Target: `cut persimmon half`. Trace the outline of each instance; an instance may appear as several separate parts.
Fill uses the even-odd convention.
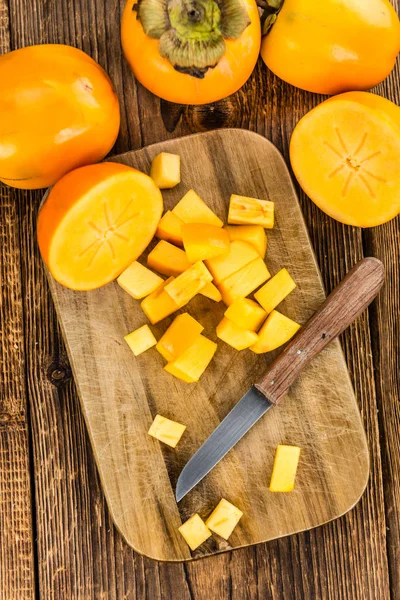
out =
[[[79,168],[67,174],[52,188],[39,213],[37,229],[38,241],[43,259],[54,279],[66,287],[76,290],[90,290],[103,286],[116,278],[143,252],[154,236],[163,208],[161,192],[150,177],[141,172],[127,166],[115,163],[102,163]]]

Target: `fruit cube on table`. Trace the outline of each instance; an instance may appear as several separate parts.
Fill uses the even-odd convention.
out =
[[[179,275],[190,267],[191,265],[184,251],[166,241],[161,240],[150,253],[148,256],[147,261],[148,266],[160,273],[169,276],[175,276]]]
[[[158,224],[158,226],[155,234],[157,238],[176,244],[183,247],[182,233],[181,235],[181,227],[184,222],[171,211],[167,211],[163,216]]]
[[[258,340],[256,344],[250,348],[254,352],[259,354],[274,350],[289,341],[298,330],[300,325],[274,309],[270,314],[258,333]]]
[[[286,297],[296,288],[296,285],[286,268],[283,268],[275,275],[259,290],[254,295],[256,299],[268,314],[279,305],[282,300]]]
[[[222,299],[228,307],[239,297],[246,297],[266,281],[271,276],[263,260],[259,256],[258,258],[245,266],[225,279],[219,284],[219,288],[222,295]]]
[[[128,293],[135,299],[139,299],[143,298],[151,293],[163,283],[163,279],[136,261],[135,260],[117,279],[117,283]]]
[[[215,282],[217,285],[232,274],[238,271],[243,267],[258,258],[260,257],[254,247],[247,243],[239,240],[231,243],[227,253],[217,257],[207,260],[206,265],[213,277]]]
[[[267,316],[266,312],[256,301],[243,297],[238,297],[227,309],[224,314],[224,315],[242,329],[246,329],[252,331],[258,331]]]
[[[125,340],[131,349],[135,356],[139,355],[157,344],[157,341],[147,324],[146,324],[124,337]]]
[[[245,225],[247,224],[260,225],[265,228],[271,229],[274,225],[274,203],[270,201],[236,195],[231,195],[228,216],[228,224]]]
[[[264,228],[260,225],[240,225],[234,226],[227,225],[223,228],[228,232],[231,241],[240,240],[251,244],[257,251],[261,258],[265,258],[267,247],[267,236]]]
[[[296,475],[301,449],[295,446],[282,445],[278,445],[276,452],[270,484],[269,488],[271,492],[291,492],[294,488]]]
[[[178,276],[175,280],[169,283],[165,286],[165,290],[178,305],[182,306],[188,303],[207,283],[212,281],[212,276],[202,261],[198,261],[189,268]]]
[[[218,325],[216,329],[217,337],[232,347],[239,351],[248,348],[256,343],[258,339],[258,337],[256,333],[252,331],[241,328],[225,316]]]
[[[207,205],[194,190],[190,189],[185,195],[176,205],[172,211],[177,216],[185,223],[201,223],[214,225],[219,227],[223,227],[223,222]]]
[[[164,287],[175,279],[172,277],[163,282],[164,283],[141,302],[141,308],[151,323],[155,324],[179,309],[180,307],[174,301],[165,291]]]
[[[220,292],[216,286],[211,282],[209,282],[200,290],[199,294],[204,296],[216,302],[220,302],[222,300],[222,296]]]
[[[217,344],[206,338],[202,335],[199,335],[195,342],[180,356],[175,360],[167,364],[164,368],[167,372],[187,383],[197,382],[211,361],[217,349]]]
[[[181,228],[183,243],[189,261],[193,263],[202,260],[210,259],[217,256],[224,254],[228,251],[230,245],[230,241],[228,232],[218,226],[208,224],[186,223]]]
[[[156,348],[161,355],[169,362],[170,362],[176,359],[181,355],[193,344],[204,329],[202,325],[187,313],[184,313],[177,316],[156,345]]]
[[[177,185],[180,181],[180,156],[175,154],[167,153],[163,152],[156,156],[153,160],[151,165],[150,176],[160,189],[168,189]]]
[[[209,529],[227,541],[244,513],[243,512],[225,499],[222,499],[206,521],[206,525]]]
[[[166,444],[174,448],[176,447],[186,429],[186,426],[180,423],[171,420],[157,414],[148,432],[149,435]]]
[[[181,526],[179,527],[179,531],[193,552],[197,548],[209,538],[212,534],[200,516],[196,513],[188,520]]]

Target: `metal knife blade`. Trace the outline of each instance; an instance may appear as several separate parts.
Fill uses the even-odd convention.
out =
[[[179,476],[176,488],[176,498],[178,502],[210,472],[213,468],[246,433],[273,405],[253,386],[241,399],[187,463]]]

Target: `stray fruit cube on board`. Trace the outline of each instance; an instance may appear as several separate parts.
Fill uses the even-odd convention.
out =
[[[153,324],[157,323],[166,317],[172,314],[180,308],[166,292],[164,287],[175,279],[171,277],[163,282],[161,286],[144,299],[141,303],[141,308],[151,323]]]
[[[255,332],[241,328],[225,316],[218,325],[216,329],[217,337],[232,347],[239,351],[246,349],[253,345],[257,342],[258,338],[257,334]]]
[[[165,286],[165,290],[176,303],[180,306],[187,304],[207,283],[212,281],[212,276],[206,267],[203,262],[199,261],[194,264],[188,269],[179,275],[176,279]]]
[[[160,189],[168,189],[177,185],[180,181],[180,155],[162,152],[153,159],[151,166],[150,176]]]
[[[249,224],[260,225],[265,228],[271,229],[274,225],[274,203],[270,201],[236,195],[231,195],[228,216],[228,223],[231,224],[244,225]]]
[[[183,221],[173,213],[171,211],[167,211],[161,219],[159,223],[155,234],[157,238],[182,246],[183,244],[182,236],[181,232],[181,228]]]
[[[204,329],[202,325],[186,312],[177,316],[161,338],[157,344],[156,348],[161,355],[169,362],[170,362],[176,359],[181,355],[193,344]]]
[[[267,236],[263,227],[259,225],[245,225],[231,226],[227,225],[223,228],[228,232],[231,241],[240,240],[251,244],[257,251],[261,258],[265,258],[267,247]]]
[[[289,341],[298,330],[301,325],[275,310],[274,309],[270,314],[258,333],[258,342],[249,349],[256,353],[264,353],[274,350]]]
[[[177,276],[189,268],[190,268],[191,264],[188,259],[185,252],[181,249],[173,245],[166,241],[161,240],[149,254],[147,260],[148,266],[160,273],[169,276]]]
[[[154,336],[147,324],[146,324],[124,337],[125,340],[136,357],[158,343]]]
[[[180,527],[179,526],[179,531],[193,552],[197,548],[209,538],[212,534],[211,532],[198,514],[196,513],[187,521]]]
[[[206,261],[206,265],[213,277],[216,284],[218,284],[225,279],[259,257],[257,251],[248,243],[238,240],[231,243],[227,253]]]
[[[257,259],[248,264],[222,281],[219,285],[223,300],[226,305],[229,306],[239,297],[245,297],[250,294],[268,279],[270,278],[270,274],[263,259],[257,256]]]
[[[117,279],[117,283],[129,294],[135,299],[139,299],[143,298],[151,293],[163,283],[163,279],[136,261],[135,260]]]
[[[157,414],[148,432],[148,434],[173,448],[175,448],[180,440],[186,428],[186,426]]]
[[[207,224],[187,223],[182,225],[182,235],[184,247],[188,258],[191,263],[212,258],[224,254],[228,251],[230,244],[229,235],[227,231],[218,226]]]
[[[209,282],[200,290],[199,294],[203,296],[208,298],[216,302],[220,302],[222,300],[222,296],[220,292],[216,286],[211,282]]]
[[[227,541],[243,514],[239,509],[225,499],[222,499],[206,521],[206,526],[212,531],[216,533]]]
[[[254,301],[250,299],[242,297],[238,297],[227,309],[223,315],[229,319],[235,323],[235,324],[243,329],[247,329],[253,331],[258,331],[267,316],[266,311]]]
[[[212,359],[217,349],[217,344],[200,334],[195,342],[180,356],[175,360],[167,364],[164,368],[167,372],[187,383],[197,382],[208,366]]]
[[[207,205],[194,190],[190,189],[185,195],[176,205],[172,211],[177,216],[185,223],[201,223],[214,225],[219,227],[223,227],[223,222],[217,216]]]
[[[259,290],[255,293],[254,297],[258,301],[268,314],[282,302],[282,300],[290,294],[296,287],[296,285],[286,268],[283,268],[275,275]]]
[[[301,448],[294,446],[282,445],[278,445],[275,456],[274,465],[269,488],[271,492],[289,492],[293,490],[294,486]]]

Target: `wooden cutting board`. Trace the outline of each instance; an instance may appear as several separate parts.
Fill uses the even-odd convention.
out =
[[[74,292],[61,287],[49,276],[50,287],[63,331],[70,360],[109,509],[117,528],[135,550],[154,559],[173,561],[187,560],[273,539],[318,526],[341,515],[354,506],[365,488],[369,471],[368,449],[358,409],[339,342],[335,340],[300,376],[282,406],[269,411],[203,481],[177,505],[174,496],[175,485],[180,472],[187,461],[277,354],[255,355],[249,350],[238,352],[221,342],[212,363],[199,383],[187,385],[163,371],[164,361],[154,348],[135,359],[122,337],[147,322],[139,304],[114,283],[92,292]],[[279,310],[303,324],[324,299],[324,290],[298,202],[287,168],[277,149],[262,136],[243,130],[221,130],[165,142],[111,159],[148,172],[152,158],[162,151],[177,153],[182,157],[182,182],[175,189],[163,192],[166,209],[171,209],[189,188],[193,187],[222,219],[226,220],[229,197],[233,193],[274,200],[276,209],[276,226],[268,235],[267,265],[272,275],[285,265],[297,283],[297,288],[280,306]],[[244,515],[228,542],[213,537],[192,554],[177,528],[196,511],[205,519],[222,497],[226,498],[241,509]],[[301,446],[302,451],[295,491],[287,494],[272,494],[268,489],[275,450],[279,443]],[[147,431],[156,413],[185,424],[187,429],[178,447],[173,450],[147,435]],[[216,341],[215,329],[224,312],[224,305],[199,296],[184,308],[205,326],[204,334]],[[172,321],[172,317],[151,328],[158,339]]]

